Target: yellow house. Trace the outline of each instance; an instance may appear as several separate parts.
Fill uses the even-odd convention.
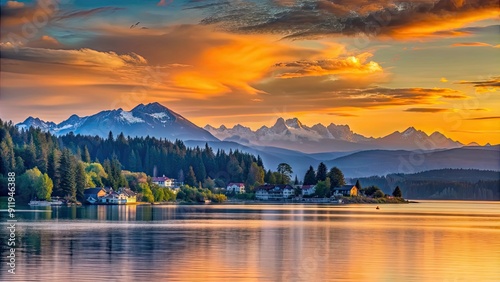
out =
[[[358,190],[356,186],[352,185],[344,185],[344,186],[336,188],[334,188],[334,192],[333,195],[336,196],[352,196],[350,197],[358,196]]]

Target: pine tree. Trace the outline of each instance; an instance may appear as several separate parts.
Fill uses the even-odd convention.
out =
[[[397,186],[394,190],[392,194],[395,197],[401,198],[402,196],[402,192],[399,186]]]
[[[83,157],[82,155],[82,160],[87,163],[90,163],[91,161],[91,157],[87,146],[85,144],[84,148]]]
[[[75,175],[76,195],[77,200],[81,202],[85,201],[84,196],[84,190],[86,187],[86,176],[84,166],[82,162],[78,162],[77,166],[76,164]]]
[[[189,169],[189,171],[186,177],[186,184],[192,187],[196,187],[197,182],[195,173],[192,166],[190,166]]]
[[[48,165],[47,172],[48,176],[52,179],[53,183],[53,191],[54,195],[59,195],[60,197],[63,193],[61,188],[60,187],[59,183],[60,179],[59,174],[59,163],[61,154],[59,150],[55,149],[49,153],[48,158]]]
[[[316,174],[316,180],[319,181],[325,181],[325,180],[327,176],[327,169],[326,165],[322,162],[318,165],[318,168]]]
[[[75,165],[71,157],[71,153],[70,153],[69,149],[64,149],[61,156],[59,163],[59,168],[58,172],[60,177],[60,183],[59,181],[60,189],[61,194],[57,196],[68,197],[75,200],[76,193],[75,170]]]
[[[359,192],[360,191],[362,190],[362,187],[359,180],[357,180],[355,185]]]
[[[317,184],[316,174],[313,167],[311,166],[310,166],[304,177],[303,185],[313,185]]]

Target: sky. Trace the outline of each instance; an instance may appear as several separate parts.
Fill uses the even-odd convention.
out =
[[[500,25],[498,0],[302,0],[235,1],[219,0],[84,0],[1,1],[0,67],[0,118],[18,123],[32,115],[47,121],[61,122],[72,114],[84,116],[111,109],[129,110],[141,103],[159,102],[202,127],[207,124],[214,126],[240,124],[256,129],[263,125],[272,126],[278,117],[299,118],[303,124],[348,124],[354,132],[369,136],[379,137],[413,126],[430,134],[436,130],[461,143],[500,144]]]

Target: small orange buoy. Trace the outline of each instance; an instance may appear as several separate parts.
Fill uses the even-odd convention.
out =
[[[380,209],[378,205],[376,208],[378,211]]]

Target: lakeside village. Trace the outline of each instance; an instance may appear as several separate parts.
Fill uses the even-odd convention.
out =
[[[376,186],[364,187],[355,179],[346,181],[341,170],[335,167],[328,169],[323,162],[315,170],[311,165],[304,176],[297,176],[288,163],[280,163],[275,169],[265,168],[262,158],[239,150],[213,150],[207,143],[203,146],[188,147],[180,140],[172,141],[147,137],[125,137],[122,132],[115,138],[110,131],[107,137],[68,134],[58,137],[38,128],[19,129],[10,122],[0,121],[0,137],[2,137],[0,155],[0,187],[7,187],[8,173],[16,173],[16,202],[29,203],[34,206],[97,204],[119,205],[134,204],[166,204],[262,202],[289,202],[364,203],[403,202],[401,190],[398,186],[391,195],[387,195]],[[145,172],[153,172],[151,177]]]
[[[324,181],[319,181],[315,184],[301,184],[296,182],[292,184],[265,184],[255,187],[253,192],[249,193],[245,183],[230,183],[224,188],[212,188],[212,195],[216,196],[216,202],[221,203],[226,201],[230,203],[239,202],[262,202],[285,203],[325,203],[336,204],[359,203],[395,203],[406,202],[402,197],[401,189],[397,186],[391,195],[384,194],[379,188],[372,186],[363,189],[359,181],[354,184],[343,185],[331,188],[330,178],[326,177]],[[156,187],[155,191],[163,191],[161,189],[168,189],[172,196],[168,200],[164,197],[163,202],[157,194],[151,198],[141,193],[137,193],[128,188],[123,187],[116,190],[108,187],[100,187],[88,188],[84,190],[84,204],[102,205],[152,204],[187,203],[211,203],[212,200],[204,195],[195,197],[195,201],[175,200],[178,193],[185,194],[194,189],[175,179],[164,176],[158,177],[150,177],[151,186]],[[56,206],[65,204],[68,202],[54,197],[51,201],[44,201],[32,200],[28,205],[37,206]],[[342,174],[339,183],[344,183]],[[185,195],[179,198],[186,199]],[[200,185],[199,190],[203,189]]]

